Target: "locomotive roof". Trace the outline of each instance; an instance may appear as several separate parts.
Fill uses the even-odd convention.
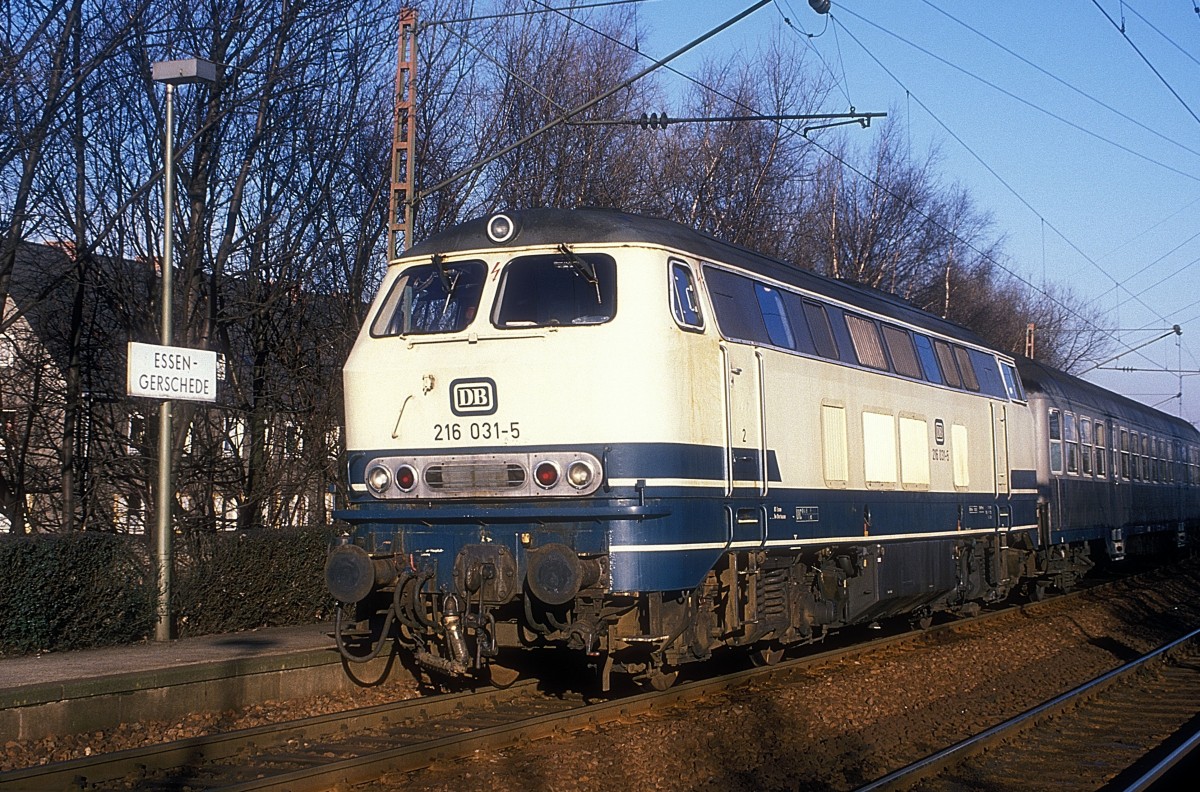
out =
[[[987,348],[989,344],[967,328],[922,310],[891,294],[846,281],[835,280],[713,237],[673,221],[603,209],[561,209],[544,208],[503,212],[517,223],[517,232],[504,244],[494,243],[487,235],[488,217],[478,218],[447,229],[414,246],[402,255],[406,258],[461,251],[539,245],[606,243],[649,243],[688,252],[706,260],[740,266],[813,293],[936,333]]]
[[[1144,426],[1160,429],[1194,442],[1200,439],[1200,433],[1191,423],[1036,361],[1025,357],[1017,357],[1018,372],[1028,393],[1041,394],[1058,405],[1067,408],[1074,405],[1089,407],[1105,414]]]

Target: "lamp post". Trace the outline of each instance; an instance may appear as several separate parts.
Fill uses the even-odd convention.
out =
[[[152,63],[152,80],[166,84],[164,146],[165,154],[164,183],[164,232],[161,283],[161,342],[163,346],[171,346],[173,334],[172,318],[173,214],[175,203],[173,130],[174,126],[174,89],[176,85],[199,82],[217,84],[217,65],[199,58]],[[166,398],[160,405],[158,452],[158,486],[156,496],[156,557],[158,569],[158,601],[155,637],[157,641],[169,641],[172,636],[172,621],[170,603],[172,584],[172,502],[174,496],[172,482],[172,401]]]

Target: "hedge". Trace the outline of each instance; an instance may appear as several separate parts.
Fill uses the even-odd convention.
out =
[[[137,642],[152,636],[155,625],[156,581],[154,558],[147,538],[94,532],[0,537],[0,654],[22,654],[79,649]],[[179,637],[324,621],[328,618],[334,603],[324,588],[322,570],[327,549],[336,531],[327,527],[305,529],[211,534],[177,542],[172,604]]]

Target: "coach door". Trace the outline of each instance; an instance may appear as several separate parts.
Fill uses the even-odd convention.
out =
[[[725,381],[724,386],[725,408],[725,471],[727,496],[765,496],[767,491],[763,360],[761,352],[748,346],[721,344]]]

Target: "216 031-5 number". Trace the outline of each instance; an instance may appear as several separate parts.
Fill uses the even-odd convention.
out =
[[[468,439],[476,441],[487,440],[514,440],[520,438],[520,430],[519,421],[513,421],[506,424],[498,421],[486,422],[454,423],[435,424],[433,430],[434,442],[453,442]]]

